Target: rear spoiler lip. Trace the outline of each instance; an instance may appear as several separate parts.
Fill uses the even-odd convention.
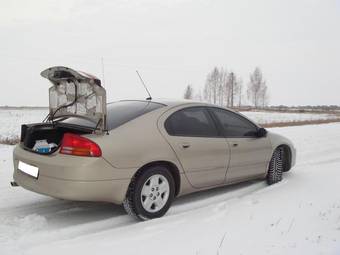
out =
[[[60,118],[65,118],[72,117],[85,119],[90,121],[94,123],[95,124],[97,124],[97,122],[96,122],[92,119],[88,117],[76,114],[65,114],[63,115],[58,115],[55,119],[57,123],[57,120]]]
[[[49,80],[53,83],[57,83],[62,80],[69,79],[74,79],[84,81],[91,83],[95,83],[96,85],[101,86],[101,82],[100,79],[93,75],[82,71],[77,71],[67,67],[61,66],[55,66],[46,69],[40,73],[41,76]]]
[[[78,125],[74,124],[66,123],[59,122],[58,119],[59,117],[62,118],[74,117],[78,118],[82,118],[90,121],[96,125],[97,125],[97,123],[91,119],[84,116],[78,115],[62,115],[62,116],[58,116],[56,120],[54,121],[54,125],[56,126],[73,127],[77,127],[81,129],[90,130],[94,131],[93,132],[102,130],[95,127],[86,126],[82,125]],[[107,128],[101,131],[108,132]]]

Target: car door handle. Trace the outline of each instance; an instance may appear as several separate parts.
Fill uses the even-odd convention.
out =
[[[232,145],[233,147],[237,147],[238,145],[238,143],[233,143]]]
[[[182,143],[182,148],[184,148],[185,149],[190,147],[190,144],[188,143]]]

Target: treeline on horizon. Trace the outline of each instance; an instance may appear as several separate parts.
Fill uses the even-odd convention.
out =
[[[261,69],[257,66],[249,76],[244,85],[243,79],[233,72],[229,72],[224,68],[220,68],[214,67],[212,71],[208,73],[204,86],[196,91],[191,84],[187,85],[183,94],[184,99],[193,99],[231,108],[248,109],[263,109],[290,110],[294,109],[302,111],[305,109],[327,111],[340,110],[340,105],[299,105],[295,106],[279,105],[269,106],[270,99],[268,86]]]
[[[186,88],[184,94],[184,99],[195,99],[201,101],[205,101],[214,104],[234,108],[238,107],[239,108],[246,105],[255,107],[256,108],[265,108],[269,103],[269,94],[267,85],[260,68],[256,67],[254,71],[249,76],[249,81],[247,81],[247,86],[244,86],[242,78],[238,76],[235,72],[222,68],[214,67],[212,71],[208,73],[204,87],[195,93],[192,85],[189,84]]]

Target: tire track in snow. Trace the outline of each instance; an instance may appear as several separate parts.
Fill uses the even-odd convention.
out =
[[[23,248],[40,245],[43,239],[45,243],[57,240],[64,240],[76,238],[83,236],[114,229],[126,228],[139,223],[124,213],[122,207],[107,204],[80,202],[73,202],[48,199],[36,203],[33,201],[22,206],[10,208],[1,211],[0,218],[4,219],[5,214],[11,218],[7,217],[5,225],[7,233],[12,231],[16,236],[8,240],[1,240],[9,245],[14,242]],[[240,198],[247,195],[264,188],[267,185],[262,181],[254,181],[250,182],[224,187],[192,194],[178,198],[169,212],[165,217],[170,217],[186,213],[223,202],[226,203],[231,200]],[[27,219],[35,220],[35,218],[41,221],[45,220],[45,223],[38,228],[31,228],[27,225]],[[29,234],[30,236],[29,241],[24,237]],[[79,217],[78,221],[73,218]],[[18,225],[13,228],[13,224]],[[21,231],[17,230],[21,227]],[[25,222],[26,224],[19,224]]]

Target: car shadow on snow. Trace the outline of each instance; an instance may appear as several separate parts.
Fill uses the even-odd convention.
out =
[[[29,216],[38,216],[44,218],[49,228],[67,227],[73,225],[85,224],[99,221],[108,220],[120,216],[125,216],[125,210],[120,206],[108,203],[92,202],[82,202],[62,200],[43,196],[36,194],[32,197],[28,201],[16,206],[10,207],[0,211],[0,218],[2,218],[1,214],[7,218],[18,219],[23,219]]]
[[[240,198],[244,196],[249,195],[259,190],[263,189],[268,186],[265,181],[261,180],[251,180],[253,181],[248,181],[231,185],[218,187],[185,195],[176,199],[174,202],[173,206],[170,210],[169,214],[171,215],[193,210],[221,202],[225,202],[229,200],[234,199]]]
[[[51,216],[47,215],[44,216],[48,222],[52,226],[59,226],[57,227],[66,226],[84,224],[108,220],[112,219],[117,218],[126,214],[122,206],[115,205],[110,203],[92,202],[83,202],[61,201],[56,202],[54,207],[58,209]]]

